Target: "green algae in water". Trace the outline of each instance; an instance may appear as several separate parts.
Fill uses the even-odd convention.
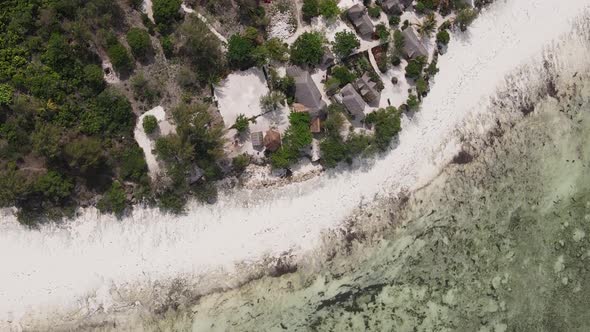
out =
[[[431,184],[414,194],[401,210],[375,209],[370,218],[390,219],[398,225],[390,229],[384,239],[370,244],[355,244],[351,250],[338,254],[317,274],[305,270],[278,278],[264,278],[250,283],[237,290],[205,297],[193,309],[193,330],[262,331],[523,331],[587,331],[590,327],[590,275],[588,263],[590,256],[590,87],[588,78],[578,74],[560,95],[548,96],[533,106],[535,111],[512,124],[500,126],[491,133],[486,147],[473,148],[467,153],[476,156],[470,163],[451,166]]]

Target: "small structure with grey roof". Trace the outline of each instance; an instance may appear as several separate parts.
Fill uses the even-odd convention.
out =
[[[373,82],[367,72],[365,72],[362,77],[358,78],[355,82],[356,87],[360,94],[366,102],[371,102],[375,101],[379,99],[380,95],[379,91],[376,89],[377,83]]]
[[[412,5],[413,1],[414,0],[399,0],[400,3],[406,8],[410,7]]]
[[[401,15],[403,12],[404,7],[400,2],[399,0],[380,0],[379,3],[385,13],[392,15]]]
[[[356,4],[350,8],[347,12],[348,17],[355,27],[358,33],[364,38],[371,38],[375,30],[375,28],[370,18],[367,13],[366,7],[360,4]]]
[[[312,78],[309,72],[296,67],[290,67],[286,70],[288,75],[294,77],[296,90],[295,93],[295,102],[302,104],[309,109],[312,115],[317,115],[320,111],[326,107],[326,103],[323,101],[321,93]]]
[[[420,56],[428,57],[428,52],[426,48],[416,33],[415,29],[413,27],[409,27],[402,31],[404,39],[404,47],[403,51],[408,58],[414,58]]]
[[[342,104],[345,106],[349,113],[356,116],[364,117],[364,111],[366,104],[362,97],[358,93],[350,83],[341,89],[342,100]]]
[[[325,48],[324,50],[324,54],[321,61],[321,66],[324,67],[328,67],[334,65],[336,57],[335,59],[335,57],[331,50],[329,48]]]
[[[254,132],[250,134],[252,144],[255,149],[259,149],[263,148],[264,144],[263,143],[263,133],[260,131],[256,132]]]

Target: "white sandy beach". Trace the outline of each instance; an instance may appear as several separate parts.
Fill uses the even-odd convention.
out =
[[[204,286],[230,286],[236,262],[255,263],[266,255],[279,255],[287,250],[299,255],[315,249],[322,231],[339,227],[355,208],[378,195],[384,195],[406,188],[416,188],[430,180],[458,152],[459,146],[456,130],[465,125],[464,120],[486,113],[490,97],[514,69],[541,54],[543,48],[570,29],[570,21],[589,5],[587,0],[554,1],[550,0],[511,0],[495,4],[477,20],[467,34],[453,36],[448,51],[439,61],[440,71],[430,93],[423,103],[423,109],[411,119],[404,118],[398,145],[386,156],[377,160],[372,168],[353,172],[333,173],[279,189],[264,191],[245,190],[221,196],[218,203],[212,207],[192,203],[186,215],[175,217],[151,209],[137,208],[130,217],[118,221],[109,216],[101,216],[93,209],[82,211],[80,217],[62,226],[48,225],[37,231],[24,230],[9,214],[0,215],[0,279],[0,320],[18,329],[20,320],[55,319],[66,314],[79,318],[98,310],[109,311],[113,303],[110,290],[132,284],[148,286],[150,282],[169,279],[181,275],[192,278],[223,270],[227,278],[204,279]]]

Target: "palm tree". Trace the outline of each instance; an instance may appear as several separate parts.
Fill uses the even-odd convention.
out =
[[[437,27],[437,23],[435,15],[433,13],[429,13],[421,23],[415,24],[418,28],[418,33],[419,33],[421,37],[430,37]]]

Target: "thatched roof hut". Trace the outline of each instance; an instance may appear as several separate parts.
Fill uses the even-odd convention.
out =
[[[266,133],[263,140],[264,145],[266,149],[272,152],[276,151],[281,145],[281,136],[279,132],[272,129],[271,129],[266,132]]]

